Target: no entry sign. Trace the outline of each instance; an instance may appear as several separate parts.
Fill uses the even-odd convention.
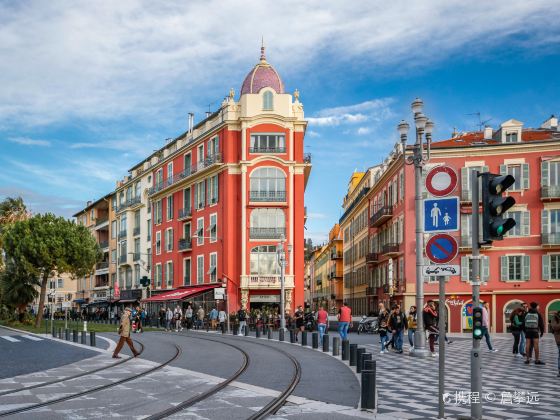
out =
[[[434,196],[439,197],[447,196],[456,189],[458,179],[457,174],[454,169],[445,165],[433,168],[428,174],[426,178],[425,185],[428,192]]]
[[[458,245],[456,239],[447,234],[436,234],[430,238],[426,244],[426,248],[425,251],[428,258],[433,262],[437,264],[445,264],[450,262],[457,256],[458,250]]]

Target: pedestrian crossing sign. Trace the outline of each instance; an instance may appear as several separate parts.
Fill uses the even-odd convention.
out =
[[[450,232],[457,231],[459,230],[459,197],[449,197],[447,198],[443,198],[425,199],[423,203],[424,207],[424,232],[427,233]]]

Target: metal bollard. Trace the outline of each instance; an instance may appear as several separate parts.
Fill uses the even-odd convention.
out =
[[[333,344],[332,352],[333,356],[339,356],[340,354],[340,338],[338,337],[333,337],[333,341],[332,346]]]
[[[362,364],[362,356],[365,352],[365,348],[359,348],[357,349],[356,360],[356,372],[359,373],[361,372]]]
[[[70,331],[67,327],[65,330],[65,340],[68,341],[70,340]]]
[[[361,373],[361,410],[375,409],[376,403],[375,397],[376,389],[376,360],[365,360],[364,363],[363,369]]]
[[[226,325],[225,323],[221,323],[221,328],[222,334],[226,334]]]
[[[268,339],[272,339],[273,337],[273,332],[271,328],[268,328]]]
[[[238,335],[239,330],[239,326],[238,325],[234,325],[233,328],[232,334],[234,335]]]
[[[86,344],[86,336],[87,332],[86,331],[82,331],[81,334],[81,344]]]
[[[78,341],[78,330],[73,330],[73,342],[77,343]]]
[[[296,334],[295,330],[291,329],[290,332],[290,343],[295,343],[296,341]]]
[[[284,341],[285,339],[285,330],[282,328],[280,328],[279,331],[279,341]]]
[[[301,337],[301,345],[303,346],[307,346],[307,331],[303,331]]]
[[[314,349],[318,349],[319,345],[319,335],[317,332],[313,332],[312,335],[312,348]]]
[[[54,322],[51,326],[51,334],[53,338],[56,338],[56,332],[54,324]]]
[[[62,328],[60,327],[58,327],[57,336],[57,338],[62,339]]]
[[[349,340],[343,340],[342,343],[342,353],[341,358],[344,362],[345,361],[349,360],[350,350],[350,345]]]
[[[244,334],[245,336],[249,336],[249,328],[247,324],[244,328]]]
[[[356,344],[350,344],[349,351],[350,356],[349,357],[349,365],[352,366],[356,366],[357,349],[358,345]]]
[[[330,339],[329,334],[324,334],[323,336],[323,340],[322,344],[323,352],[329,352],[329,347]]]
[[[358,366],[357,364],[357,373],[362,373],[360,372],[364,370],[365,362],[371,360],[373,355],[370,353],[364,352],[361,356],[361,362]],[[359,368],[359,372],[358,372],[358,368]]]
[[[95,347],[96,345],[96,333],[95,331],[91,331],[90,334],[90,346]]]
[[[257,326],[255,332],[255,336],[256,338],[260,338],[261,334],[260,328],[261,327]]]

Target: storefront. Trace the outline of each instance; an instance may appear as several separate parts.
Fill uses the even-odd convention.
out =
[[[210,284],[190,286],[186,286],[176,289],[152,293],[150,298],[142,300],[142,304],[152,319],[157,318],[160,309],[169,307],[173,310],[178,305],[184,310],[190,305],[194,312],[201,307],[205,310],[205,315],[215,306],[218,310],[222,309],[226,310],[224,301],[216,298],[214,291],[215,289],[223,286],[222,283]]]

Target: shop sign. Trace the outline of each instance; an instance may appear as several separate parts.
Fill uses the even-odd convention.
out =
[[[225,288],[221,287],[216,287],[218,288],[214,288],[214,299],[217,300],[225,300]]]
[[[250,295],[250,301],[254,303],[279,303],[280,301],[280,296],[279,294],[273,295],[275,294],[271,295]]]

